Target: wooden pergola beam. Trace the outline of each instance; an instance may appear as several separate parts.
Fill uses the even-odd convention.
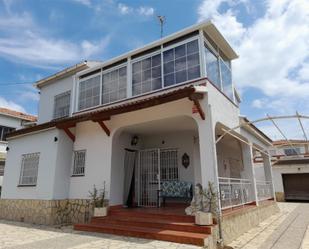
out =
[[[97,121],[101,127],[105,132],[107,136],[110,136],[110,130],[109,129],[102,120],[101,121]]]
[[[193,101],[194,104],[197,109],[198,112],[202,120],[205,120],[206,116],[204,111],[203,110],[202,106],[200,104],[199,100],[203,99],[204,95],[203,93],[194,93],[189,96],[189,98],[192,102]]]
[[[75,141],[75,136],[70,130],[68,127],[64,127],[66,128],[63,128],[63,130],[74,143]]]

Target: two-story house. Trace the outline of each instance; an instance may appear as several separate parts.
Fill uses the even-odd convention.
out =
[[[32,125],[36,122],[36,118],[35,116],[19,112],[5,108],[0,107],[0,197],[1,195],[1,191],[3,180],[4,171],[7,149],[7,145],[8,143],[6,138],[9,133],[17,129],[28,127]]]
[[[242,224],[236,227],[234,222],[229,222],[230,216],[224,216],[222,229],[226,241],[233,239],[275,211],[275,205],[272,201],[266,208],[262,205],[266,199],[273,199],[274,195],[271,179],[271,169],[268,151],[272,141],[252,125],[245,125],[248,121],[239,115],[239,99],[232,78],[232,62],[238,56],[211,21],[207,21],[185,29],[105,62],[97,63],[81,63],[37,82],[36,86],[40,91],[38,125],[11,133],[9,137],[9,150],[0,209],[0,216],[10,219],[47,224],[61,223],[64,214],[68,222],[85,222],[91,214],[89,206],[89,193],[95,184],[99,190],[105,184],[111,218],[102,220],[101,224],[90,224],[79,229],[90,230],[99,227],[101,232],[113,233],[197,244],[203,244],[211,229],[201,231],[193,225],[192,217],[184,215],[188,202],[177,201],[177,208],[173,208],[174,200],[167,200],[164,208],[159,192],[166,182],[190,184],[192,190],[197,182],[206,187],[211,181],[219,192],[219,214],[236,207],[254,206],[249,212],[259,212],[258,215],[249,215],[254,221],[248,218],[238,219]],[[260,200],[253,168],[253,150],[259,150],[263,155],[265,179],[263,186],[267,193]],[[147,219],[140,220],[140,216],[145,210],[154,217]],[[167,223],[179,221],[189,222],[188,226]],[[129,217],[138,219],[133,224],[123,218]],[[164,212],[177,212],[163,216]],[[140,212],[133,213],[136,206]]]

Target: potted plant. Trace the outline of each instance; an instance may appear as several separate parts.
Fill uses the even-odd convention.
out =
[[[217,212],[217,206],[218,196],[214,188],[213,183],[209,182],[208,184],[208,188],[205,189],[202,194],[203,194],[203,203],[202,207],[203,207],[201,211],[197,211],[195,215],[195,224],[200,225],[212,225],[213,223],[213,216],[216,216]]]
[[[107,215],[107,207],[105,197],[106,192],[105,187],[105,181],[103,184],[103,188],[100,190],[97,189],[95,185],[94,184],[93,192],[89,191],[89,194],[91,198],[91,202],[94,208],[94,216],[97,217],[102,217]]]

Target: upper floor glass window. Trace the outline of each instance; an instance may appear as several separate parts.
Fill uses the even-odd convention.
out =
[[[134,95],[138,95],[144,93],[145,93],[159,89],[162,87],[161,74],[161,54],[157,54],[144,59],[140,60],[136,62],[132,63],[132,94]]]
[[[101,77],[102,76],[98,75],[97,76],[81,81],[79,85],[79,104],[78,106],[79,110],[80,110],[96,106],[100,104],[100,81]]]
[[[221,89],[221,84],[220,80],[218,59],[216,55],[207,47],[205,45],[206,68],[207,76],[207,77],[210,81],[220,89]]]
[[[127,86],[127,68],[128,67],[124,66],[106,73],[103,72],[102,79],[102,104],[104,104],[117,101],[126,98]]]
[[[164,51],[163,55],[164,65],[164,86],[170,86],[179,83],[194,79],[200,77],[200,70],[199,51],[198,40],[194,40],[185,44],[177,46],[177,47]]]
[[[233,99],[233,92],[232,79],[231,70],[225,62],[220,58],[220,65],[221,75],[223,91],[230,99]]]
[[[229,98],[232,100],[234,99],[233,87],[232,82],[232,78],[231,65],[229,60],[222,55],[223,57],[220,56],[219,53],[214,51],[214,49],[205,44],[205,50],[206,68],[207,78],[216,86]]]
[[[54,111],[53,118],[55,119],[69,116],[70,106],[70,97],[71,93],[72,92],[68,91],[67,92],[59,94],[54,97]]]
[[[0,126],[0,141],[6,141],[6,138],[8,134],[9,133],[15,130],[15,128],[8,127],[4,126]]]

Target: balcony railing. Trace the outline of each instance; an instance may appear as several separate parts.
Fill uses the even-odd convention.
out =
[[[221,203],[221,209],[225,209],[235,207],[241,206],[255,201],[252,181],[248,179],[228,178],[223,177],[219,177],[219,187]]]
[[[272,191],[272,182],[270,181],[256,181],[257,192],[257,196],[259,201],[265,200],[273,198]]]

